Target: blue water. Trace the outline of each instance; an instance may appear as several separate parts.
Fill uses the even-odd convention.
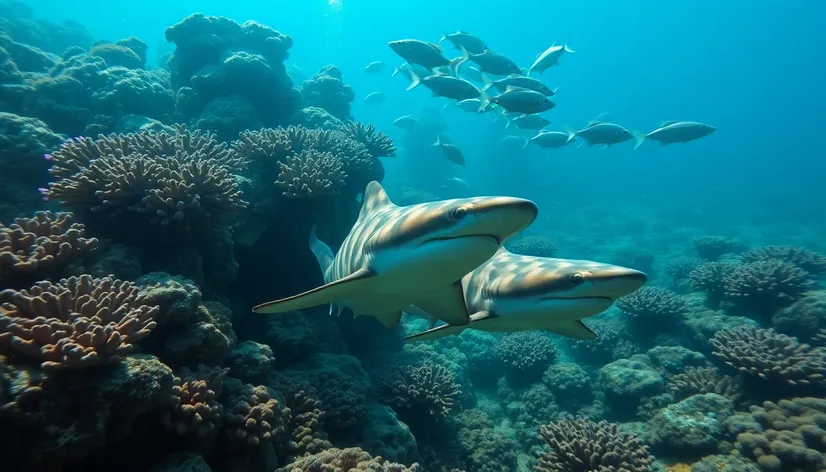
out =
[[[394,462],[422,462],[446,472],[455,451],[438,428],[409,421],[404,427],[377,404],[392,406],[403,422],[403,408],[375,392],[383,363],[435,360],[450,369],[466,392],[455,402],[471,412],[484,411],[496,425],[483,428],[494,437],[483,448],[519,451],[507,465],[485,469],[463,457],[466,472],[528,472],[537,457],[536,425],[560,418],[562,411],[618,422],[647,441],[664,467],[679,463],[692,464],[720,452],[736,471],[791,471],[791,460],[778,469],[758,468],[756,457],[736,458],[733,449],[747,449],[738,420],[709,432],[704,425],[771,401],[811,395],[812,409],[826,415],[826,384],[803,390],[768,387],[727,366],[707,340],[724,328],[743,324],[775,329],[815,345],[822,341],[810,334],[820,329],[826,337],[826,287],[822,273],[813,270],[806,289],[783,299],[768,316],[757,316],[765,306],[714,305],[710,294],[670,277],[668,263],[680,257],[695,257],[692,237],[725,236],[749,248],[788,244],[826,255],[826,162],[823,150],[826,97],[824,60],[826,4],[809,1],[615,1],[303,0],[282,1],[168,0],[39,0],[29,2],[37,18],[57,23],[70,19],[83,25],[95,40],[116,41],[133,35],[149,45],[147,68],[156,68],[176,47],[164,39],[164,30],[196,12],[265,24],[294,39],[287,63],[308,79],[328,63],[336,65],[355,92],[351,116],[388,134],[399,148],[397,157],[380,159],[386,171],[383,183],[393,200],[416,191],[437,198],[477,195],[508,195],[534,200],[540,215],[526,233],[559,244],[558,256],[617,264],[648,272],[648,286],[669,288],[687,307],[673,326],[655,319],[650,340],[626,325],[629,312],[614,307],[590,327],[619,346],[602,359],[589,358],[588,347],[544,332],[529,340],[549,352],[551,368],[523,385],[487,365],[514,338],[476,333],[404,350],[399,338],[426,328],[424,321],[407,319],[396,333],[362,319],[329,321],[326,306],[312,317],[253,318],[251,305],[321,285],[322,276],[304,242],[312,224],[329,223],[339,243],[348,230],[347,201],[332,208],[295,205],[262,224],[267,228],[256,244],[242,245],[238,231],[214,246],[177,246],[163,238],[143,247],[115,239],[105,250],[138,260],[134,271],[94,261],[108,269],[175,284],[179,275],[196,281],[209,303],[222,303],[232,317],[223,349],[221,335],[193,339],[200,357],[167,362],[161,342],[150,342],[144,352],[158,356],[173,372],[205,362],[216,369],[234,364],[263,371],[267,382],[243,378],[242,382],[279,389],[282,374],[332,388],[324,400],[342,407],[328,413],[325,436],[337,447],[360,446],[371,452],[395,450]],[[665,121],[697,121],[717,127],[713,134],[688,143],[664,146],[650,139],[635,150],[631,141],[607,147],[572,144],[560,149],[503,147],[506,136],[532,137],[532,133],[506,128],[495,113],[469,114],[421,86],[407,92],[408,81],[391,71],[404,62],[386,44],[406,37],[437,42],[443,33],[467,30],[526,69],[549,45],[567,43],[573,50],[539,78],[557,91],[555,108],[545,113],[552,130],[581,129],[597,117],[646,134]],[[68,472],[98,466],[152,436],[151,452],[130,470],[145,470],[169,454],[189,449],[204,457],[215,470],[272,471],[295,458],[281,451],[245,455],[208,443],[150,434],[158,419],[147,415],[135,423],[148,429],[82,448],[76,461],[61,451],[52,464],[67,464]],[[729,410],[701,404],[693,411],[665,410],[679,403],[664,386],[691,366],[713,366],[731,379],[743,380],[744,399],[732,396]],[[442,117],[445,139],[462,149],[466,166],[451,165],[430,142],[392,124],[403,115]],[[713,437],[720,442],[710,447],[664,442],[657,428],[657,410],[686,415],[680,426],[702,424],[692,438]],[[555,388],[556,376],[596,394],[593,404],[570,406]],[[641,384],[637,406],[612,407],[611,387]],[[22,369],[11,356],[9,381],[0,378],[0,421],[11,403],[3,394],[6,383],[19,385]],[[276,354],[239,353],[236,340],[268,344]],[[363,423],[329,426],[351,414],[380,431],[393,430],[378,440]],[[197,320],[199,332],[217,333],[218,317]],[[444,190],[448,178],[467,181],[467,191]],[[366,74],[363,67],[376,60],[388,65],[379,75]],[[373,91],[388,96],[380,106],[363,101]],[[573,366],[582,374],[554,373],[553,366]],[[461,54],[445,41],[443,54],[450,59]],[[8,359],[0,337],[0,374]],[[225,349],[217,361],[200,352]],[[212,256],[227,265],[208,266]],[[826,375],[823,363],[810,368]],[[227,361],[230,352],[241,361]]]

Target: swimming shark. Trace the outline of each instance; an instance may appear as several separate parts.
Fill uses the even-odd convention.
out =
[[[435,320],[431,315],[431,329],[406,337],[406,341],[432,340],[458,333],[467,328],[493,332],[509,332],[543,330],[577,339],[592,339],[598,336],[581,321],[609,308],[617,298],[632,293],[646,283],[647,276],[642,272],[627,268],[593,261],[537,257],[514,254],[501,247],[495,256],[462,279],[463,293],[467,312],[471,313],[470,324],[458,325],[445,324],[434,328]],[[429,312],[421,307],[412,306],[405,309],[410,315],[429,317]]]
[[[355,316],[374,316],[388,328],[394,328],[401,318],[403,308],[415,304],[426,310],[435,317],[451,324],[467,324],[470,316],[465,310],[460,279],[493,256],[508,238],[529,226],[537,217],[538,209],[535,203],[524,199],[508,197],[478,197],[437,201],[405,206],[396,206],[378,182],[372,181],[366,188],[360,213],[353,227],[336,254],[312,233],[310,237],[310,246],[324,274],[325,285],[297,295],[259,305],[252,309],[258,313],[279,313],[330,304],[330,313],[341,312],[344,307],[350,308]]]

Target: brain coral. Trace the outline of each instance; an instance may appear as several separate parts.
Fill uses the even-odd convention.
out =
[[[47,211],[39,211],[31,218],[17,218],[14,225],[6,226],[0,223],[0,281],[8,285],[18,278],[29,279],[42,279],[55,273],[86,253],[97,248],[99,241],[95,238],[85,238],[85,225],[74,222],[72,213],[54,213]]]
[[[818,275],[826,273],[826,257],[813,251],[803,248],[788,246],[765,246],[760,248],[755,249],[744,252],[740,257],[742,261],[746,263],[775,260],[789,263],[811,274]]]
[[[510,241],[507,246],[508,250],[515,253],[524,255],[542,257],[553,257],[559,250],[559,246],[548,238],[544,236],[529,235],[520,237],[514,241]]]
[[[713,354],[735,369],[746,375],[768,382],[798,386],[816,385],[823,383],[826,376],[826,350],[799,343],[797,339],[778,333],[771,329],[762,329],[750,326],[745,326],[720,331],[710,341],[713,347]]]
[[[765,402],[762,407],[751,406],[751,414],[761,429],[741,433],[737,437],[736,447],[742,455],[755,459],[764,471],[771,472],[800,471],[826,471],[826,399],[806,397],[775,402]]]
[[[597,423],[581,417],[560,419],[540,428],[539,434],[550,449],[539,453],[538,464],[533,468],[537,472],[580,472],[603,471],[649,472],[655,460],[638,436],[620,430],[618,425],[604,421]]]
[[[134,284],[110,278],[98,279],[85,275],[61,280],[57,285],[47,281],[40,282],[28,290],[17,291],[8,289],[0,292],[0,346],[41,362],[41,367],[45,369],[85,368],[117,361],[122,355],[132,351],[135,343],[146,337],[157,326],[153,318],[160,308],[144,305],[137,299],[138,291]]]

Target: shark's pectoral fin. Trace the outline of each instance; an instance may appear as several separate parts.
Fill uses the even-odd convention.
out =
[[[450,285],[429,293],[426,299],[417,301],[415,304],[433,317],[452,325],[467,325],[470,321],[469,314],[465,302],[461,281],[457,281]]]
[[[397,327],[401,320],[403,313],[400,309],[399,311],[387,313],[375,316],[376,319],[384,326],[389,329],[394,329]]]
[[[469,324],[461,325],[455,325],[447,324],[441,326],[429,329],[426,331],[405,337],[404,341],[409,342],[433,340],[452,335],[457,334],[471,326]],[[497,316],[487,311],[481,311],[470,316],[470,323],[474,324],[497,318]]]
[[[555,325],[546,329],[547,331],[569,337],[574,339],[585,340],[598,338],[598,336],[580,320],[578,320],[571,323]]]
[[[335,301],[352,298],[352,294],[365,290],[376,277],[376,273],[367,269],[361,269],[348,276],[325,285],[294,296],[261,304],[253,308],[254,312],[258,313],[271,314],[299,310],[315,306],[328,304]]]

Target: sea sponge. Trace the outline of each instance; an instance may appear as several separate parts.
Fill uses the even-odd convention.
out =
[[[222,422],[223,408],[217,399],[221,394],[223,386],[223,379],[229,369],[211,368],[200,364],[195,372],[185,367],[174,378],[173,394],[170,400],[172,404],[169,410],[165,411],[162,418],[164,426],[169,430],[181,435],[193,433],[200,437],[206,436],[213,432]]]
[[[134,344],[149,335],[156,325],[154,318],[160,308],[141,304],[137,299],[138,289],[134,284],[110,278],[94,279],[89,275],[61,280],[56,284],[46,281],[40,282],[28,290],[17,291],[9,289],[0,292],[0,346],[34,359],[41,360],[41,368],[51,370],[88,368],[113,362],[134,349]]]
[[[747,251],[740,255],[740,259],[745,263],[776,260],[789,263],[811,274],[816,275],[826,274],[826,257],[808,249],[790,246],[765,246],[759,248]]]
[[[557,358],[558,350],[548,336],[540,332],[534,331],[529,331],[505,335],[495,347],[495,352],[502,362],[509,379],[518,383],[530,383],[541,378],[543,372]]]
[[[348,472],[366,470],[377,472],[425,472],[415,463],[408,468],[404,465],[387,461],[380,456],[374,457],[360,448],[354,447],[345,449],[331,448],[312,455],[308,455],[300,458],[283,468],[276,469],[276,472]]]
[[[540,436],[550,449],[539,453],[538,464],[533,468],[537,472],[574,472],[607,471],[613,470],[629,472],[648,472],[654,463],[654,458],[649,452],[647,447],[636,435],[619,430],[619,425],[602,420],[598,423],[582,417],[574,417],[561,419],[541,427],[539,431]]]
[[[559,250],[559,246],[547,237],[535,235],[527,235],[508,242],[507,247],[509,251],[523,255],[541,257],[553,257]]]
[[[329,153],[312,150],[306,150],[300,153],[288,158],[285,163],[279,162],[281,171],[276,184],[284,190],[283,195],[288,198],[308,198],[340,194],[340,189],[344,187],[347,176],[343,170],[343,163],[340,158]]]
[[[744,245],[739,241],[730,239],[720,236],[700,236],[692,238],[691,242],[692,246],[700,258],[710,261],[716,261],[725,254],[738,252],[744,250]]]
[[[373,157],[394,157],[396,152],[396,148],[393,144],[393,140],[384,133],[380,131],[372,124],[366,125],[357,121],[353,121],[346,124],[344,131],[348,133],[354,140],[364,145]]]
[[[737,378],[723,375],[716,368],[710,367],[689,367],[684,372],[676,374],[668,379],[668,388],[680,399],[689,397],[698,394],[714,393],[730,399],[736,403],[740,400],[743,395],[742,387]]]
[[[743,264],[739,264],[725,276],[725,295],[737,308],[764,318],[769,317],[777,310],[801,298],[811,285],[808,273],[790,263],[774,259]]]
[[[813,348],[808,345],[799,343],[797,339],[778,333],[771,329],[763,329],[746,326],[719,331],[710,341],[713,347],[713,355],[747,376],[771,383],[795,386],[803,386],[823,384],[826,377],[826,352],[821,348]]]
[[[72,262],[99,247],[97,238],[85,238],[85,226],[74,222],[72,213],[54,213],[47,211],[39,211],[31,218],[17,218],[14,225],[6,226],[0,223],[0,281],[8,286],[17,278],[33,279],[43,279],[58,272]]]
[[[434,422],[440,422],[448,418],[450,414],[454,409],[455,403],[461,393],[461,389],[454,376],[446,367],[429,362],[421,365],[411,365],[392,368],[383,374],[380,379],[385,401],[407,420],[427,418]]]
[[[235,381],[227,382],[224,386],[228,392],[223,402],[226,408],[225,419],[225,429],[228,439],[253,447],[269,443],[273,443],[282,448],[286,448],[286,424],[289,420],[290,410],[284,407],[265,386],[255,386]]]
[[[751,406],[751,415],[761,428],[738,434],[735,446],[742,455],[754,459],[766,472],[805,471],[817,471],[826,470],[826,443],[823,439],[826,435],[826,400],[822,398],[801,397],[777,402],[765,402],[762,407]]]

